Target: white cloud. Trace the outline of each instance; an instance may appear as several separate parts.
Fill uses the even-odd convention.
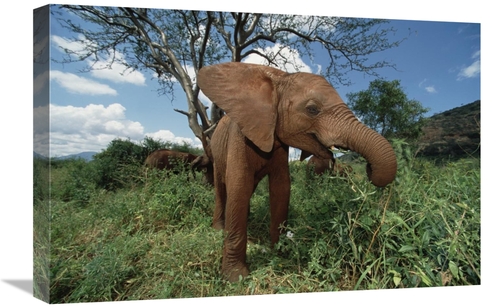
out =
[[[90,135],[84,134],[64,134],[60,132],[51,132],[50,137],[50,157],[57,157],[89,151],[99,152],[106,148],[113,139],[118,138],[118,136],[115,136],[103,134]]]
[[[120,53],[116,53],[114,59],[108,58],[103,61],[99,61],[95,62],[95,64],[93,60],[87,60],[88,64],[92,67],[91,73],[93,77],[107,80],[111,81],[115,83],[129,83],[140,86],[145,85],[146,78],[144,76],[141,72],[132,70],[127,68],[122,62],[126,62],[125,61]]]
[[[50,79],[56,81],[60,86],[64,88],[71,93],[93,95],[117,95],[116,91],[107,85],[99,83],[90,79],[79,76],[75,74],[62,72],[53,69],[50,73]]]
[[[84,56],[87,54],[85,47],[89,45],[87,41],[87,43],[83,40],[83,36],[79,37],[80,41],[73,41],[66,38],[55,35],[51,35],[51,40],[59,50],[61,52],[66,54],[66,50],[69,50],[74,53],[77,57]]]
[[[457,78],[459,81],[464,79],[473,78],[479,76],[480,72],[480,51],[476,51],[472,56],[473,57],[470,58],[475,59],[473,63],[468,66],[462,68],[459,72]]]
[[[41,90],[45,88],[45,87],[49,82],[49,71],[46,70],[34,77],[33,84],[33,92],[35,95],[39,93]]]
[[[33,109],[33,118],[34,122],[33,129],[33,151],[34,151],[46,157],[50,156],[49,155],[49,143],[50,139],[49,132],[49,119],[50,113],[48,104],[44,106],[40,106]]]
[[[34,134],[42,134],[47,133],[49,132],[49,128],[48,121],[50,116],[50,112],[48,104],[44,106],[39,106],[34,108],[33,111],[33,117],[34,123],[33,130]]]
[[[428,86],[424,88],[426,89],[425,90],[429,93],[437,93],[437,91],[434,86]]]
[[[194,84],[196,81],[196,73],[194,67],[191,65],[186,65],[185,64],[184,69],[190,77]]]
[[[123,55],[119,52],[110,51],[110,56],[102,55],[102,60],[96,60],[95,56],[90,56],[86,61],[88,65],[92,68],[90,72],[93,77],[102,79],[109,80],[115,83],[130,83],[136,85],[145,85],[146,79],[142,73],[138,71],[134,71],[130,69],[125,65],[126,61]],[[70,57],[74,56],[78,57],[86,57],[87,53],[87,47],[92,44],[84,39],[82,35],[78,36],[79,41],[70,40],[66,38],[54,35],[52,35],[51,40],[62,53],[66,53],[66,50],[70,50],[75,55],[69,55]]]
[[[99,151],[107,147],[112,140],[116,138],[129,138],[132,140],[142,140],[144,136],[144,128],[140,123],[128,120],[125,115],[125,108],[121,105],[116,103],[108,106],[90,104],[84,107],[50,105],[50,134],[51,156],[59,156],[78,153],[84,151]]]
[[[293,73],[298,71],[312,73],[312,68],[303,62],[298,51],[285,46],[278,44],[273,45],[264,49],[257,49],[258,51],[271,57],[272,59],[275,55],[274,61],[278,66],[278,68],[287,72]],[[246,63],[250,63],[268,65],[267,60],[261,56],[257,54],[251,54],[242,61]],[[282,54],[277,56],[278,52]]]
[[[177,137],[169,130],[162,130],[152,133],[145,133],[141,123],[126,119],[125,108],[121,104],[115,103],[108,106],[90,104],[84,107],[50,105],[50,157],[56,157],[88,151],[94,151],[98,152],[106,148],[113,139],[120,138],[128,138],[134,142],[140,142],[147,136],[152,138],[181,144],[185,142],[194,147],[202,148],[201,142],[195,138]],[[34,135],[35,151],[44,151],[48,157],[47,148],[49,137],[48,126],[34,127]],[[48,108],[34,108],[35,123],[41,124],[43,119],[47,119]]]
[[[460,70],[459,74],[458,75],[458,80],[462,80],[468,78],[472,78],[478,76],[480,72],[480,61],[478,60],[476,61],[475,61],[470,65]]]
[[[212,103],[208,97],[201,91],[199,93],[198,99],[203,103],[210,108],[211,108],[212,104]]]
[[[194,147],[202,148],[202,145],[199,139],[195,139],[183,137],[178,137],[174,135],[171,131],[167,130],[159,130],[159,131],[152,133],[146,133],[145,136],[150,137],[156,140],[166,141],[174,143],[181,144],[186,143]]]
[[[43,31],[37,31],[41,29],[39,28],[36,30],[34,30],[34,32],[33,53],[35,62],[42,59],[48,55],[47,53],[48,51],[47,47],[49,46],[49,36]]]
[[[420,87],[418,88],[424,88],[425,91],[429,93],[437,93],[437,91],[434,85],[432,85],[426,86],[425,84],[429,82],[427,81],[429,80],[425,79],[421,81],[418,86]]]
[[[290,147],[289,148],[289,155],[288,160],[291,161],[295,161],[300,160],[301,152],[301,150],[296,148]]]

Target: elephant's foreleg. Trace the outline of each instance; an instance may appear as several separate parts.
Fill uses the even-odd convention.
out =
[[[281,232],[280,227],[284,225],[287,220],[290,195],[290,178],[288,164],[288,152],[284,153],[280,153],[281,159],[273,165],[278,168],[274,168],[272,172],[269,175],[270,209],[271,207],[271,223],[270,227],[271,243],[274,244],[278,242]]]
[[[250,198],[253,192],[253,178],[248,174],[243,174],[240,176],[236,175],[229,175],[226,183],[228,195],[225,210],[225,234],[222,265],[222,273],[230,282],[238,281],[240,275],[245,278],[249,273],[249,270],[246,261],[247,233],[247,222]]]

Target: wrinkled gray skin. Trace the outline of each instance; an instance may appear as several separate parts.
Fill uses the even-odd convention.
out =
[[[270,229],[271,243],[276,243],[287,218],[290,192],[290,178],[288,166],[288,150],[291,146],[302,150],[303,158],[313,155],[323,159],[331,159],[333,147],[348,149],[359,153],[368,161],[367,168],[368,178],[374,185],[384,187],[395,179],[397,167],[395,154],[389,142],[376,132],[359,122],[335,90],[322,76],[306,73],[291,74],[266,66],[233,62],[204,67],[198,72],[198,84],[205,95],[227,113],[219,123],[211,139],[211,144],[214,167],[215,205],[213,227],[225,230],[222,265],[222,276],[230,281],[238,281],[239,276],[245,277],[250,273],[246,263],[247,223],[250,199],[258,182],[267,175],[269,180],[271,223]]]

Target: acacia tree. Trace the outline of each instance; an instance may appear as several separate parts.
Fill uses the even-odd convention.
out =
[[[383,27],[388,21],[376,19],[367,19],[269,14],[133,8],[63,5],[62,9],[72,12],[84,22],[93,24],[92,28],[82,26],[76,21],[59,17],[60,24],[76,34],[71,40],[82,45],[82,50],[66,50],[67,58],[63,61],[80,61],[93,58],[94,64],[104,55],[111,59],[109,66],[117,62],[132,70],[153,70],[158,77],[160,93],[173,97],[173,86],[178,83],[186,94],[187,110],[175,110],[187,116],[190,128],[206,147],[206,137],[210,138],[213,129],[222,115],[221,111],[214,105],[209,116],[206,107],[199,99],[199,90],[194,78],[201,67],[224,61],[243,61],[252,56],[259,56],[261,63],[285,68],[290,72],[302,70],[304,66],[299,57],[290,57],[290,52],[314,60],[315,54],[314,44],[320,46],[321,52],[326,52],[331,61],[321,72],[333,84],[349,85],[350,81],[346,74],[350,71],[358,71],[377,76],[376,69],[384,67],[393,67],[391,63],[380,61],[369,63],[367,55],[398,46],[402,42],[388,40],[389,34],[395,32],[394,28]]]
[[[353,93],[347,93],[347,104],[357,116],[361,118],[364,124],[377,131],[386,138],[400,138],[415,139],[421,134],[421,130],[425,122],[424,115],[429,109],[423,107],[419,101],[408,99],[401,86],[399,80],[389,81],[377,79],[369,83],[369,89]]]

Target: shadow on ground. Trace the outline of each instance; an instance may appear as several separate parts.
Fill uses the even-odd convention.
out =
[[[19,289],[28,293],[31,295],[33,294],[33,280],[27,280],[19,279],[20,280],[13,279],[5,279],[7,280],[2,280],[6,283],[18,288]]]

